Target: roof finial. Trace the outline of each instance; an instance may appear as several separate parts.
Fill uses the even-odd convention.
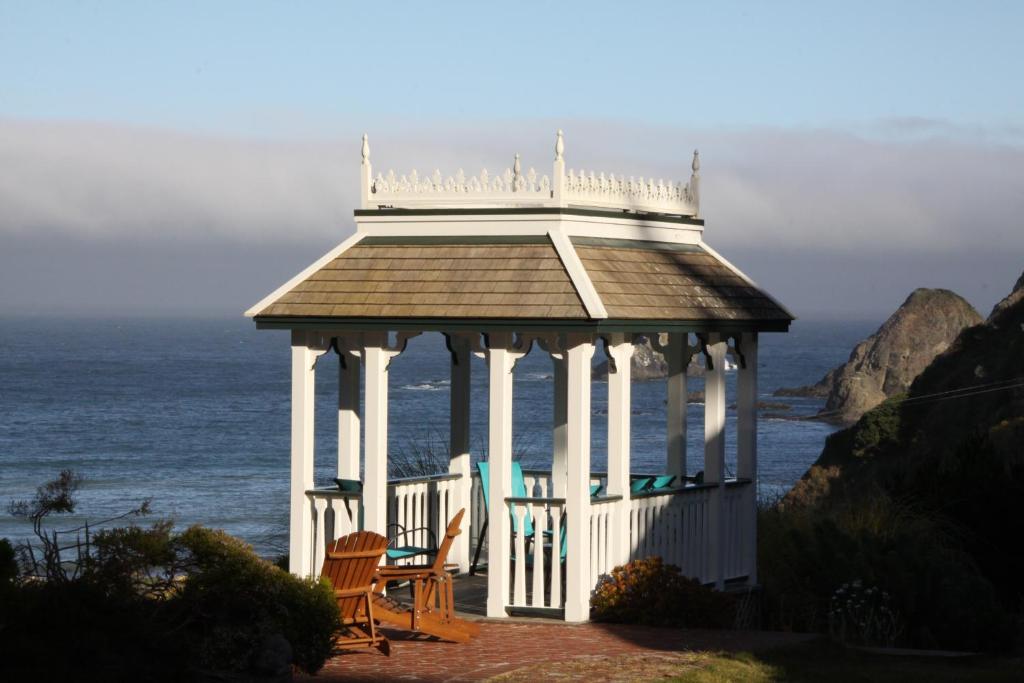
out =
[[[362,137],[361,155],[362,159],[362,164],[365,165],[369,163],[370,150],[368,142],[368,137],[365,132]]]
[[[698,172],[700,169],[699,151],[695,149],[693,155],[693,159],[691,168],[694,173]]]
[[[517,152],[515,155],[513,167],[513,191],[520,189],[521,183],[521,167],[520,156]]]
[[[562,161],[563,159],[564,148],[563,131],[559,129],[556,136],[555,153],[555,161]]]

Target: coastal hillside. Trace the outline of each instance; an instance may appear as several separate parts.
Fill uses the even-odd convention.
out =
[[[920,288],[911,293],[904,303],[890,316],[876,332],[855,347],[847,362],[831,370],[817,383],[809,386],[779,389],[775,396],[807,396],[827,398],[820,417],[850,425],[866,412],[888,398],[906,391],[912,382],[935,357],[946,350],[964,329],[982,322],[982,318],[967,301],[949,290]]]
[[[902,565],[892,559],[902,546],[892,546],[867,569],[886,579],[905,571],[904,592],[927,591],[928,600],[917,600],[914,610],[926,606],[932,613],[919,617],[920,628],[928,628],[926,642],[985,648],[987,638],[1003,637],[1017,630],[992,625],[1020,619],[1024,596],[1019,579],[1024,573],[1024,557],[1016,549],[1024,533],[1024,275],[1009,296],[994,309],[987,321],[963,330],[948,350],[936,357],[903,394],[890,399],[866,413],[855,425],[830,436],[820,457],[777,508],[780,514],[801,514],[815,520],[833,520],[832,535],[856,518],[859,538],[890,539],[913,526],[902,542],[921,546]],[[948,601],[942,620],[960,609],[973,620],[939,637],[937,602]],[[909,572],[906,567],[925,555],[934,559]]]

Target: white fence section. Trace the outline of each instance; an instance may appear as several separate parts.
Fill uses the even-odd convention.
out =
[[[508,605],[514,607],[549,608],[560,609],[563,604],[563,580],[562,569],[565,559],[564,499],[543,497],[508,498],[507,507],[513,520],[512,580]]]
[[[315,576],[319,576],[322,567],[327,544],[345,535],[357,530],[361,527],[361,517],[360,512],[361,494],[357,492],[343,492],[336,490],[321,489],[306,492],[310,512],[313,517],[312,567]]]
[[[658,555],[667,563],[679,566],[685,575],[707,583],[717,578],[710,575],[709,562],[712,544],[708,534],[710,506],[717,489],[716,485],[699,485],[657,493],[638,494],[630,500],[630,558],[636,559]],[[753,486],[747,481],[727,481],[724,489],[723,512],[724,576],[726,580],[744,577],[752,573],[753,552],[747,548],[746,529],[744,522],[744,507],[752,503]]]
[[[508,498],[506,506],[513,520],[512,571],[508,606],[559,609],[563,606],[566,519],[564,499],[547,496],[553,489],[549,471],[524,470],[527,497]],[[628,552],[632,560],[658,555],[667,563],[679,566],[684,574],[706,583],[717,580],[710,572],[713,543],[708,534],[710,509],[719,489],[714,485],[691,485],[684,488],[633,495],[628,506]],[[400,545],[430,546],[438,542],[455,510],[456,490],[461,478],[457,473],[389,481],[388,489],[389,535]],[[756,561],[749,507],[754,504],[754,487],[749,481],[728,480],[722,490],[724,580],[752,576]],[[321,570],[326,544],[361,527],[360,494],[329,489],[306,491],[313,523],[312,557],[315,574]],[[597,496],[591,500],[590,519],[585,521],[590,533],[590,579],[592,586],[613,569],[619,497]],[[488,517],[478,473],[474,472],[471,481],[469,530],[472,554],[482,542],[481,530]],[[592,473],[591,483],[602,483],[603,473]],[[488,560],[485,542],[479,556],[483,565]]]
[[[387,491],[388,501],[389,538],[395,538],[398,545],[413,545],[424,547],[439,543],[449,520],[458,511],[451,508],[455,499],[454,488],[462,475],[456,474],[437,475],[393,480],[389,482]],[[361,509],[361,492],[343,492],[333,489],[314,489],[306,492],[310,513],[313,519],[312,558],[315,577],[320,573],[327,544],[362,527]],[[399,564],[410,562],[399,560]]]
[[[613,546],[614,542],[617,504],[622,497],[617,496],[608,498],[598,498],[591,501],[590,519],[591,585],[596,586],[600,577],[609,573],[615,567],[615,562]]]
[[[456,474],[437,475],[393,480],[388,484],[388,504],[389,538],[394,538],[398,546],[436,547],[441,541],[449,520],[458,510],[452,509],[455,498],[453,489],[462,475]],[[423,562],[422,558],[411,558],[407,560],[398,560],[397,564]]]

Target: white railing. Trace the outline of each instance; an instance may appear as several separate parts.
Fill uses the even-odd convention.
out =
[[[512,167],[492,176],[486,169],[475,175],[466,175],[461,168],[452,176],[443,176],[439,169],[421,176],[415,169],[407,174],[396,174],[393,170],[373,176],[368,143],[364,135],[362,149],[362,208],[393,208],[495,206],[533,206],[554,207],[581,206],[689,216],[697,216],[699,212],[699,157],[695,150],[691,166],[692,172],[689,182],[657,180],[583,171],[565,170],[563,135],[559,132],[556,142],[556,151],[551,176],[541,175],[531,168],[523,174],[518,153]]]
[[[616,524],[617,503],[622,499],[619,495],[612,497],[599,497],[591,500],[590,513],[590,519],[591,585],[596,586],[600,577],[611,572],[617,563],[615,558]]]
[[[313,574],[318,577],[322,567],[327,544],[345,535],[357,530],[361,527],[361,494],[357,492],[345,492],[329,489],[317,489],[306,492],[309,508],[313,518],[313,537],[311,546]]]
[[[389,528],[389,535],[402,531],[406,532],[398,539],[400,545],[412,545],[422,547],[430,547],[440,543],[448,522],[457,510],[453,509],[454,503],[454,487],[461,478],[460,474],[443,474],[426,477],[415,477],[390,481],[388,487],[388,514],[389,526],[396,525]],[[422,557],[396,561],[397,564],[423,562]]]
[[[506,498],[506,505],[515,522],[513,540],[511,594],[507,604],[512,607],[524,607],[558,609],[563,606],[563,582],[562,569],[564,558],[562,552],[565,530],[563,525],[565,500],[560,498],[534,497]],[[527,517],[532,523],[532,534],[527,534]]]
[[[460,474],[442,474],[438,475],[391,480],[387,485],[388,525],[397,525],[410,533],[398,538],[400,544],[428,547],[433,543],[439,543],[448,521],[454,514],[455,487],[461,478]],[[361,492],[343,492],[333,489],[314,489],[306,492],[310,513],[313,519],[312,560],[314,574],[319,575],[327,544],[362,527],[361,520]],[[400,529],[392,526],[387,530],[393,537]],[[397,560],[398,564],[423,560],[419,558],[412,560]]]
[[[709,535],[710,508],[717,489],[716,485],[699,485],[636,495],[630,501],[630,558],[635,559],[659,555],[666,563],[680,566],[683,574],[706,583],[715,581],[717,577],[711,575],[711,561],[712,544]],[[749,545],[744,517],[744,506],[750,503],[753,487],[747,481],[727,481],[723,491],[723,578],[727,580],[752,575],[754,555]]]

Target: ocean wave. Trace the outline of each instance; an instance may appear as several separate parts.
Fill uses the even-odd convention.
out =
[[[404,385],[400,389],[410,391],[438,391],[446,389],[450,384],[450,380],[438,380],[434,381]]]

